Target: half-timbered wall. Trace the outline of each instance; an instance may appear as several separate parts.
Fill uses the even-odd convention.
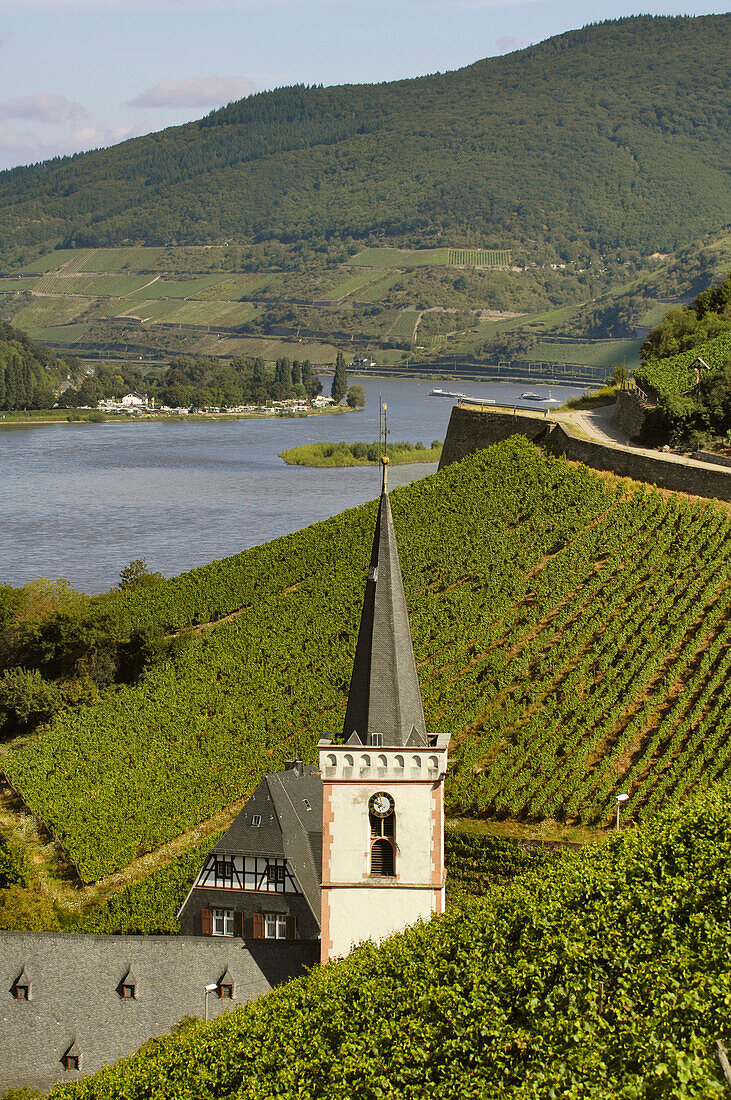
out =
[[[217,853],[209,855],[197,881],[196,886],[218,889],[252,890],[260,892],[284,894],[297,894],[301,892],[284,859]]]

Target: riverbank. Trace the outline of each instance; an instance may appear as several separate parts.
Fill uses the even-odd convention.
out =
[[[0,414],[0,427],[35,426],[44,426],[67,423],[76,425],[109,423],[118,424],[131,424],[169,422],[177,424],[195,422],[231,422],[241,420],[269,420],[306,418],[314,416],[347,414],[355,410],[343,405],[293,412],[277,409],[237,413],[194,413],[185,415],[157,412],[131,413],[106,413],[99,410],[78,411],[65,410],[14,411]]]
[[[381,444],[360,442],[348,443],[343,441],[336,443],[321,442],[307,444],[281,451],[278,455],[289,465],[323,468],[337,468],[371,466],[380,466],[383,450]],[[390,465],[401,465],[439,462],[442,450],[442,443],[435,439],[428,448],[422,443],[401,442],[387,445],[387,454]]]

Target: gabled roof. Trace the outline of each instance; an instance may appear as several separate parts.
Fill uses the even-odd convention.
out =
[[[371,744],[374,733],[382,735],[384,745],[427,744],[426,727],[391,510],[384,477],[384,488],[380,500],[343,732],[343,736],[348,743]]]
[[[266,855],[279,858],[284,858],[284,850],[281,825],[272,799],[267,777],[264,777],[260,782],[241,811],[228,829],[213,847],[211,852],[218,853],[236,852],[248,855]],[[258,826],[251,823],[257,815],[261,820]]]
[[[286,859],[316,919],[320,921],[320,900],[322,825],[322,782],[318,768],[295,761],[284,770],[264,777],[238,816],[212,849],[213,853],[240,853],[246,855]],[[260,826],[252,825],[253,815],[261,815]]]

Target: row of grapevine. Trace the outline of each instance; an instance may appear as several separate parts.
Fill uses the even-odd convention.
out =
[[[708,770],[720,771],[731,743],[722,692],[731,589],[728,572],[729,515],[724,507],[672,497],[629,483],[615,483],[538,451],[518,436],[393,494],[393,508],[427,719],[431,728],[454,731],[446,800],[451,813],[609,822],[616,790],[628,787],[630,813],[639,816],[705,783]],[[173,659],[153,667],[136,687],[115,687],[102,701],[61,716],[6,762],[7,774],[36,814],[58,835],[86,881],[97,880],[237,801],[294,752],[312,761],[319,736],[342,727],[375,508],[367,506],[148,590],[109,596],[136,627],[158,617],[171,629],[237,612],[230,620],[197,635]]]
[[[510,263],[511,254],[509,250],[458,249],[451,247],[448,251],[448,266],[505,267]]]

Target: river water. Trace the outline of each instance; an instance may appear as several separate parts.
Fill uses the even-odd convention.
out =
[[[0,430],[0,583],[19,585],[38,577],[65,578],[78,589],[92,594],[116,586],[120,570],[132,559],[145,558],[149,568],[169,576],[296,530],[379,495],[380,471],[373,468],[321,469],[286,466],[277,453],[306,442],[377,440],[379,395],[388,406],[389,441],[443,440],[454,402],[427,396],[435,385],[508,404],[516,403],[526,384],[416,381],[366,378],[367,407],[356,413],[295,419],[85,424],[61,424],[35,427],[9,426]],[[388,482],[393,486],[434,471],[435,466],[393,467]],[[553,387],[554,395],[564,399],[582,392],[583,388]],[[545,385],[539,383],[537,393],[547,393]]]

